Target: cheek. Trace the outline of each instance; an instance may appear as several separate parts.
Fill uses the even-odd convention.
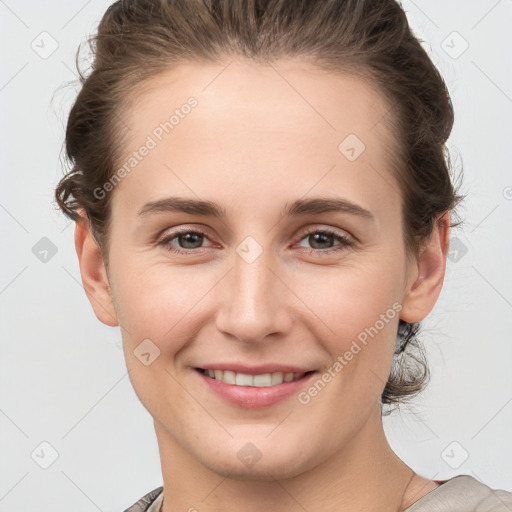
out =
[[[376,265],[366,257],[365,261],[343,265],[338,268],[331,268],[321,274],[317,274],[314,278],[310,275],[297,273],[294,278],[293,292],[315,313],[314,318],[321,325],[335,338],[346,340],[355,337],[366,328],[372,326],[384,316],[384,324],[378,322],[378,330],[383,331],[383,335],[388,336],[388,327],[391,320],[398,324],[398,312],[401,308],[399,301],[401,300],[399,278],[393,274],[392,267],[386,267],[383,257]]]
[[[210,287],[204,284],[204,275],[195,277],[176,268],[162,267],[131,269],[118,267],[115,291],[118,317],[123,327],[122,333],[124,354],[131,384],[140,401],[153,416],[159,418],[165,415],[160,409],[165,403],[172,403],[174,407],[190,410],[191,406],[179,383],[180,377],[176,374],[173,362],[184,346],[196,337],[201,325],[197,316],[200,311],[201,298]]]
[[[146,345],[158,355],[150,368],[161,370],[158,374],[181,366],[183,350],[194,340],[200,337],[206,323],[214,317],[215,304],[212,299],[216,284],[219,280],[218,272],[211,270],[200,272],[192,267],[179,267],[159,264],[152,266],[141,266],[133,271],[119,267],[115,282],[116,308],[118,318],[122,326],[123,345],[127,367],[134,370],[137,380],[144,369],[136,356],[144,350]],[[150,377],[169,380],[169,374],[163,374]]]
[[[368,260],[364,262],[333,269],[321,278],[314,280],[296,276],[294,291],[314,314],[309,313],[302,316],[303,321],[309,322],[306,328],[315,335],[329,356],[332,363],[339,362],[333,370],[338,375],[344,375],[341,380],[350,381],[355,388],[364,389],[368,386],[375,388],[375,393],[385,385],[392,363],[401,308],[399,278],[393,274],[393,266],[387,265],[384,257],[374,263]]]
[[[168,265],[138,266],[134,263],[130,267],[126,264],[117,267],[114,290],[116,311],[120,322],[124,329],[128,344],[133,348],[144,339],[148,338],[155,342],[161,350],[170,353],[179,351],[180,346],[195,335],[194,329],[199,327],[198,314],[204,314],[202,301],[218,279],[217,274],[213,272],[199,272],[190,267],[172,267]]]

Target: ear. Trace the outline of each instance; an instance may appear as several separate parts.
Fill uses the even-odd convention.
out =
[[[84,289],[96,316],[103,323],[110,326],[118,326],[117,316],[113,305],[107,273],[105,269],[102,253],[91,233],[86,215],[81,212],[80,219],[76,221],[75,228],[75,246],[79,262],[81,276]]]
[[[400,319],[410,323],[418,322],[424,319],[434,307],[442,288],[446,267],[446,259],[449,243],[450,213],[446,212],[434,222],[433,231],[429,239],[422,248],[418,257],[411,263],[410,276],[405,295],[402,302],[402,309],[400,313]]]

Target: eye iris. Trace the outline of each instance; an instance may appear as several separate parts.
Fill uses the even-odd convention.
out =
[[[324,240],[323,241],[327,240],[327,242],[332,242],[333,235],[324,233],[315,233],[310,235],[309,236],[309,240],[313,248],[327,248],[324,246],[322,246],[322,239]],[[320,247],[315,247],[315,246],[319,240],[320,238]]]
[[[184,233],[186,234],[182,234],[178,235],[179,245],[184,248],[188,248],[191,249],[195,248],[200,247],[204,236],[198,233]],[[195,245],[193,244],[197,242],[198,239],[199,241],[199,245],[197,246],[193,246]],[[189,242],[193,245],[192,247],[188,246]],[[183,246],[183,241],[185,242]],[[194,240],[195,237],[195,242]]]

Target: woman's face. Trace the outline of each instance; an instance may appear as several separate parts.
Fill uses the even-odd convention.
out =
[[[389,109],[381,95],[356,77],[329,74],[302,63],[282,61],[266,68],[235,60],[229,65],[185,64],[151,81],[150,86],[123,115],[130,139],[118,168],[126,164],[113,191],[109,276],[115,317],[121,327],[127,367],[136,393],[153,418],[160,446],[221,474],[237,478],[297,475],[371,435],[380,421],[380,397],[390,372],[399,318],[415,321],[414,315],[426,316],[434,301],[420,307],[409,295],[418,274],[417,261],[407,260],[402,235],[401,199],[391,171],[394,144],[384,118]],[[206,375],[198,369],[230,370],[221,376],[233,385]],[[287,373],[313,372],[294,382],[282,382]],[[251,375],[269,374],[255,380],[264,387],[248,386]],[[116,325],[98,307],[97,314],[107,324]]]

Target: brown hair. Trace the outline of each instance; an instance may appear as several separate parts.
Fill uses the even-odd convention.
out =
[[[463,197],[456,194],[450,175],[449,155],[445,147],[454,119],[453,107],[444,81],[417,38],[413,35],[402,7],[393,0],[128,0],[114,2],[106,11],[95,34],[88,41],[94,57],[90,74],[84,76],[78,63],[81,46],[77,53],[77,67],[82,87],[69,114],[65,137],[66,157],[72,168],[59,182],[55,194],[58,205],[69,218],[78,221],[80,208],[85,211],[92,232],[101,250],[108,272],[108,256],[111,192],[99,200],[93,191],[107,182],[113,174],[128,130],[122,130],[122,113],[151,78],[170,69],[176,62],[217,61],[224,57],[242,57],[260,63],[271,62],[280,58],[298,58],[333,72],[350,72],[374,84],[387,100],[390,114],[385,121],[390,124],[396,145],[394,171],[402,195],[403,237],[408,255],[417,255],[441,214],[453,210]],[[419,393],[429,380],[429,370],[417,336],[421,324],[409,324],[400,319],[394,363],[381,399],[383,404],[396,404]]]

